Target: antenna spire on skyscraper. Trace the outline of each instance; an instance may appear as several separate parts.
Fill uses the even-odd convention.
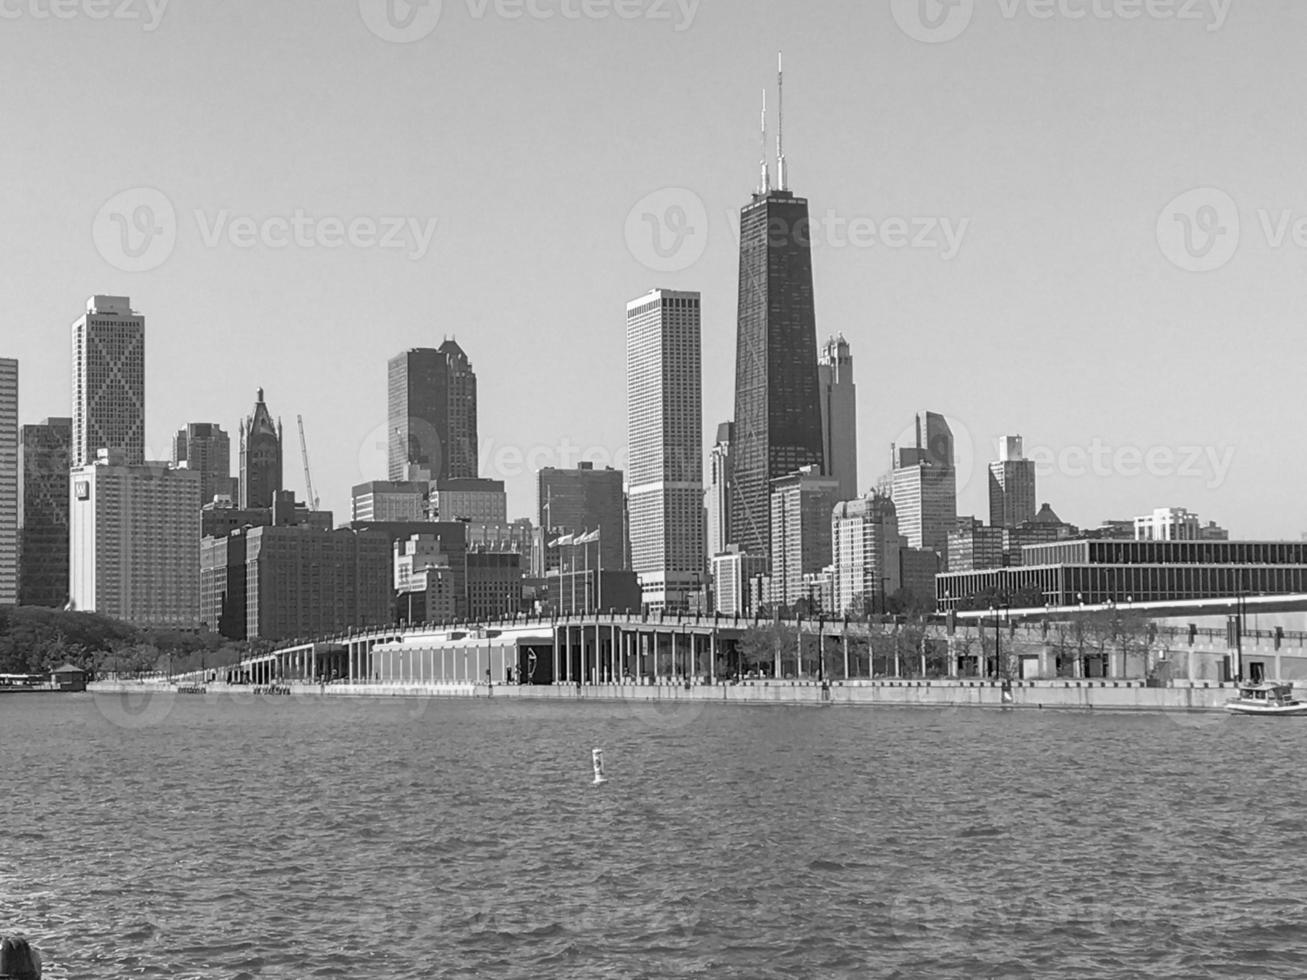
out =
[[[782,191],[787,190],[787,168],[784,150],[783,117],[784,110],[783,95],[783,52],[778,52],[778,124],[777,147],[778,169],[778,189]]]
[[[764,196],[770,192],[771,188],[770,170],[767,149],[767,110],[766,89],[762,93],[761,132],[761,145],[762,151],[760,165],[760,186],[759,193]]]

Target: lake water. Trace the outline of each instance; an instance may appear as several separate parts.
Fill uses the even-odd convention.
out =
[[[1301,779],[1307,724],[1223,717],[857,708],[665,707],[559,703],[199,697],[19,696],[0,696],[0,761],[10,800],[1,828],[0,933],[26,932],[44,954],[47,978],[283,978],[798,977],[1299,977],[1307,974],[1307,835]],[[610,783],[592,786],[590,748],[604,748]]]

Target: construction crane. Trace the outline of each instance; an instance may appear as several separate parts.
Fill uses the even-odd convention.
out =
[[[297,415],[297,419],[303,464],[308,507],[314,512],[318,511],[320,502],[313,488],[306,442],[305,437],[302,415]]]

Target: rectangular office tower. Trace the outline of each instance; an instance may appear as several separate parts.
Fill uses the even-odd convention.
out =
[[[1022,436],[1003,437],[999,443],[999,459],[989,465],[990,526],[996,528],[1015,528],[1034,520],[1037,511],[1036,494],[1036,463],[1024,457]]]
[[[19,365],[16,359],[0,358],[0,606],[12,606],[18,604],[19,588],[19,483],[18,392]]]
[[[957,524],[957,492],[953,434],[944,416],[928,412],[917,416],[915,422],[915,447],[893,448],[892,496],[898,519],[899,532],[904,535],[910,548],[932,551],[946,561],[948,552],[948,534]]]
[[[22,522],[20,530],[20,561],[19,604],[57,608],[67,605],[69,592],[69,478],[72,436],[72,419],[66,418],[48,418],[37,425],[24,425],[21,431],[20,464],[22,476]]]
[[[839,500],[838,482],[822,476],[817,466],[811,466],[774,481],[770,504],[772,551],[771,560],[772,602],[790,607],[806,596],[803,578],[820,572],[832,562],[833,515]]]
[[[74,468],[71,473],[70,528],[70,599],[74,610],[96,612],[142,627],[189,630],[199,629],[199,598],[201,515],[199,474],[161,464],[127,465],[123,451],[102,451],[95,463]]]
[[[201,478],[201,506],[212,503],[216,496],[229,496],[235,499],[238,495],[238,485],[231,475],[230,437],[219,425],[212,423],[191,423],[173,435],[173,466],[179,468],[184,464],[186,468],[199,473]]]
[[[857,500],[842,502],[834,509],[832,532],[835,604],[830,612],[836,615],[861,615],[887,611],[887,598],[902,588],[900,555],[905,542],[899,533],[896,510],[891,499],[875,492]]]
[[[467,355],[455,341],[447,340],[437,349],[412,349],[389,360],[388,373],[388,480],[393,481],[423,481],[478,477],[477,380]]]
[[[716,440],[709,456],[708,485],[705,496],[707,527],[706,557],[709,561],[717,555],[726,553],[732,541],[731,520],[734,483],[731,447],[734,439],[734,424],[726,421],[718,426]]]
[[[733,518],[733,539],[748,553],[770,556],[769,507],[771,481],[808,466],[826,469],[818,375],[816,331],[808,202],[785,189],[783,180],[781,189],[761,188],[741,213],[733,460],[736,491]]]
[[[610,468],[596,470],[592,462],[580,462],[577,469],[567,470],[546,467],[538,472],[538,521],[545,546],[542,550],[545,571],[551,566],[548,543],[551,539],[570,534],[588,534],[598,530],[600,537],[591,552],[600,570],[618,571],[627,569],[624,472]]]
[[[629,475],[628,500],[631,568],[639,576],[644,606],[654,611],[686,609],[691,593],[702,587],[706,572],[703,492],[702,378],[701,361],[701,298],[698,292],[655,290],[626,305]]]
[[[823,441],[828,475],[838,481],[842,500],[851,501],[858,497],[857,453],[856,387],[853,372],[853,360],[848,342],[841,336],[828,340],[821,352],[818,367],[821,402]]]
[[[73,466],[95,464],[99,449],[121,450],[128,466],[144,463],[145,390],[144,381],[144,317],[132,311],[129,297],[95,295],[88,300],[86,314],[72,325]]]

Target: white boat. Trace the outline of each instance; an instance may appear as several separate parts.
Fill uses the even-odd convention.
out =
[[[1280,685],[1268,683],[1240,684],[1238,697],[1227,701],[1226,708],[1231,712],[1249,715],[1282,716],[1307,715],[1307,704],[1293,697],[1293,689],[1291,685]]]

